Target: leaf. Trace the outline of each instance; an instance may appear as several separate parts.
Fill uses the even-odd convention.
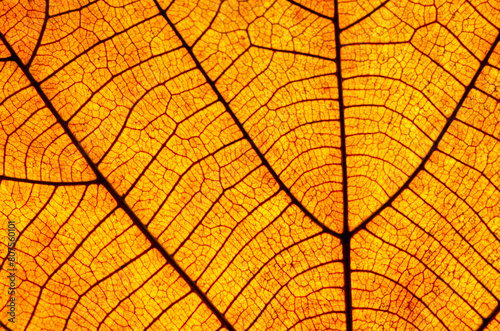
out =
[[[500,326],[500,202],[500,91],[500,4],[496,1],[312,1],[308,0],[244,1],[71,1],[9,0],[0,2],[0,133],[2,242],[1,326],[14,330],[141,329],[176,330],[497,330]],[[15,221],[15,261],[9,261],[10,223]],[[10,267],[15,266],[15,294],[10,295]],[[14,324],[7,305],[13,296],[17,305]]]

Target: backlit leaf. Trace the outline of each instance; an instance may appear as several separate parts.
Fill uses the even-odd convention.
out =
[[[0,2],[0,175],[1,237],[0,326],[12,330],[433,330],[497,330],[500,326],[500,8],[498,0],[339,1],[335,0],[217,0],[73,1],[5,0]],[[16,294],[9,295],[9,221],[16,223]],[[16,300],[15,324],[8,313],[11,296]]]

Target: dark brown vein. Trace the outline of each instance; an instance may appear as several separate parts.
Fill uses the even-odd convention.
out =
[[[36,55],[36,54],[40,47],[41,43],[49,18],[49,0],[45,0],[45,14],[43,23],[37,42],[32,54],[27,64],[28,69],[30,67]]]
[[[343,251],[344,285],[346,324],[346,331],[353,331],[352,300],[351,267],[351,260],[350,256],[351,250],[351,237],[349,232],[348,203],[348,185],[347,162],[346,140],[345,117],[345,109],[342,82],[343,84],[342,72],[341,49],[340,35],[341,33],[339,18],[339,5],[338,0],[334,0],[335,14],[333,21],[335,27],[336,55],[335,61],[337,66],[336,70],[337,82],[339,97],[339,103],[341,143],[341,154],[343,193],[343,231],[341,239]]]
[[[325,18],[325,19],[329,20],[333,19],[330,17],[315,11],[295,1],[291,0],[287,0],[288,2],[305,10],[319,17]]]
[[[67,186],[88,185],[97,184],[100,183],[96,180],[85,181],[75,182],[55,182],[39,180],[26,179],[22,178],[18,178],[1,175],[0,176],[0,181],[4,180],[27,183],[44,185],[59,186]]]
[[[491,321],[493,321],[500,311],[500,306],[499,304],[487,318],[483,319],[483,323],[481,324],[477,330],[478,331],[484,331]]]

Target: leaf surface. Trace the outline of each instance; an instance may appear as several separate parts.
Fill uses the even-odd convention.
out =
[[[0,282],[1,326],[14,330],[117,330],[495,330],[499,327],[500,267],[500,105],[500,4],[496,1],[312,1],[308,0],[244,1],[7,1],[0,2],[0,194],[2,229],[7,234],[8,219],[16,222],[17,286],[17,323],[8,322],[8,282]],[[6,235],[0,248],[2,280],[9,276],[8,243]]]

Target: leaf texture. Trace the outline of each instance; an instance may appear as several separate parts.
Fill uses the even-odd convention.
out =
[[[467,330],[492,331],[500,328],[500,44],[500,1],[483,1],[253,0],[95,1],[5,0],[0,3],[0,195],[2,232],[0,286],[1,326],[10,330]],[[7,221],[16,221],[17,310],[16,323],[9,321]]]

